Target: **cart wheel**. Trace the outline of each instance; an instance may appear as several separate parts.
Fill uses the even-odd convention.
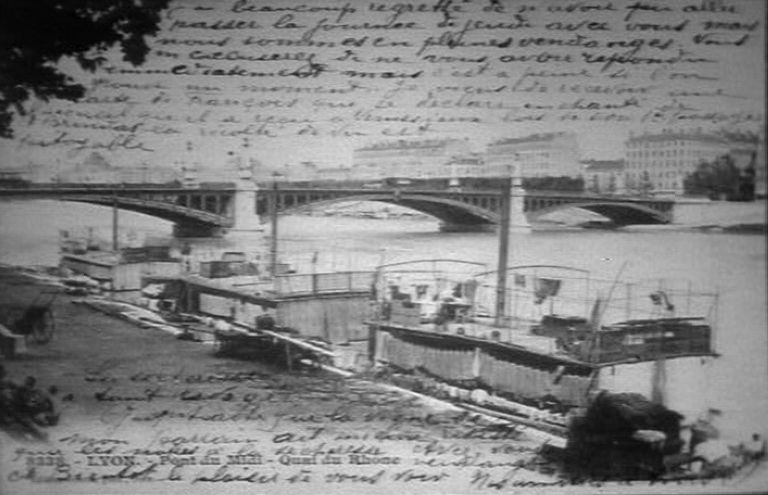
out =
[[[51,310],[46,310],[41,316],[41,317],[34,322],[30,336],[33,342],[37,344],[44,344],[50,341],[53,336],[55,328],[55,321]]]
[[[14,333],[23,333],[18,328],[23,325],[23,321],[24,311],[18,308],[12,308],[7,310],[6,309],[3,319],[9,327]]]

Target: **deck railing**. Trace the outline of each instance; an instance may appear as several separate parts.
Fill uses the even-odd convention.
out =
[[[375,272],[360,271],[305,274],[286,274],[275,277],[275,292],[280,296],[308,295],[347,292],[362,292],[371,290],[374,282]]]

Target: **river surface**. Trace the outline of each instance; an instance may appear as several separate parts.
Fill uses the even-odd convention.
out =
[[[755,431],[768,433],[768,317],[766,295],[766,243],[763,235],[659,229],[638,229],[631,231],[539,231],[510,234],[510,264],[552,264],[579,267],[609,279],[620,274],[622,279],[672,278],[690,280],[695,289],[718,291],[719,296],[716,347],[721,356],[699,376],[690,376],[690,385],[703,386],[709,405],[722,411],[721,428],[726,435],[742,438]],[[314,258],[317,270],[368,270],[380,263],[429,258],[455,258],[484,263],[494,270],[497,258],[497,236],[492,233],[440,233],[436,221],[422,218],[394,219],[369,219],[346,217],[289,216],[281,218],[279,226],[279,248],[281,255],[300,270],[307,269]],[[51,201],[0,202],[0,262],[19,265],[56,265],[59,230],[90,226],[98,237],[110,239],[111,209]],[[222,249],[266,254],[268,225],[264,225],[265,232],[233,235],[225,239],[192,241],[192,248],[199,250]],[[169,223],[142,215],[120,212],[120,225],[123,232],[133,230],[143,235],[168,237],[172,229]]]

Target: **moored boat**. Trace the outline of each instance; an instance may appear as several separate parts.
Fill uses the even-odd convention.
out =
[[[680,426],[707,409],[704,390],[695,390],[696,379],[715,359],[713,328],[717,295],[709,292],[694,292],[688,284],[665,281],[641,282],[597,279],[586,271],[564,266],[536,265],[509,267],[504,278],[510,282],[500,289],[498,273],[485,271],[481,265],[451,260],[422,260],[379,267],[376,289],[378,310],[370,321],[372,358],[390,379],[423,392],[444,397],[464,405],[497,412],[560,437],[570,453],[601,448],[622,439],[609,432],[605,438],[586,428],[583,419],[593,413],[597,398],[610,404],[628,396],[638,411],[654,411],[645,422],[628,422],[629,439],[624,453],[629,457],[621,472],[658,476],[664,468],[662,457],[681,453]],[[664,418],[663,427],[649,419],[654,417]],[[651,467],[644,471],[637,466],[640,461]],[[657,444],[663,438],[660,448],[637,448]]]

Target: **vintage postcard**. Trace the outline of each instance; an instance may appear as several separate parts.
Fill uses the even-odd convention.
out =
[[[760,0],[157,0],[116,1],[56,0],[45,2],[4,1],[0,7],[0,486],[2,494],[276,493],[423,494],[516,493],[743,493],[765,490],[768,387],[766,276],[766,3]]]

